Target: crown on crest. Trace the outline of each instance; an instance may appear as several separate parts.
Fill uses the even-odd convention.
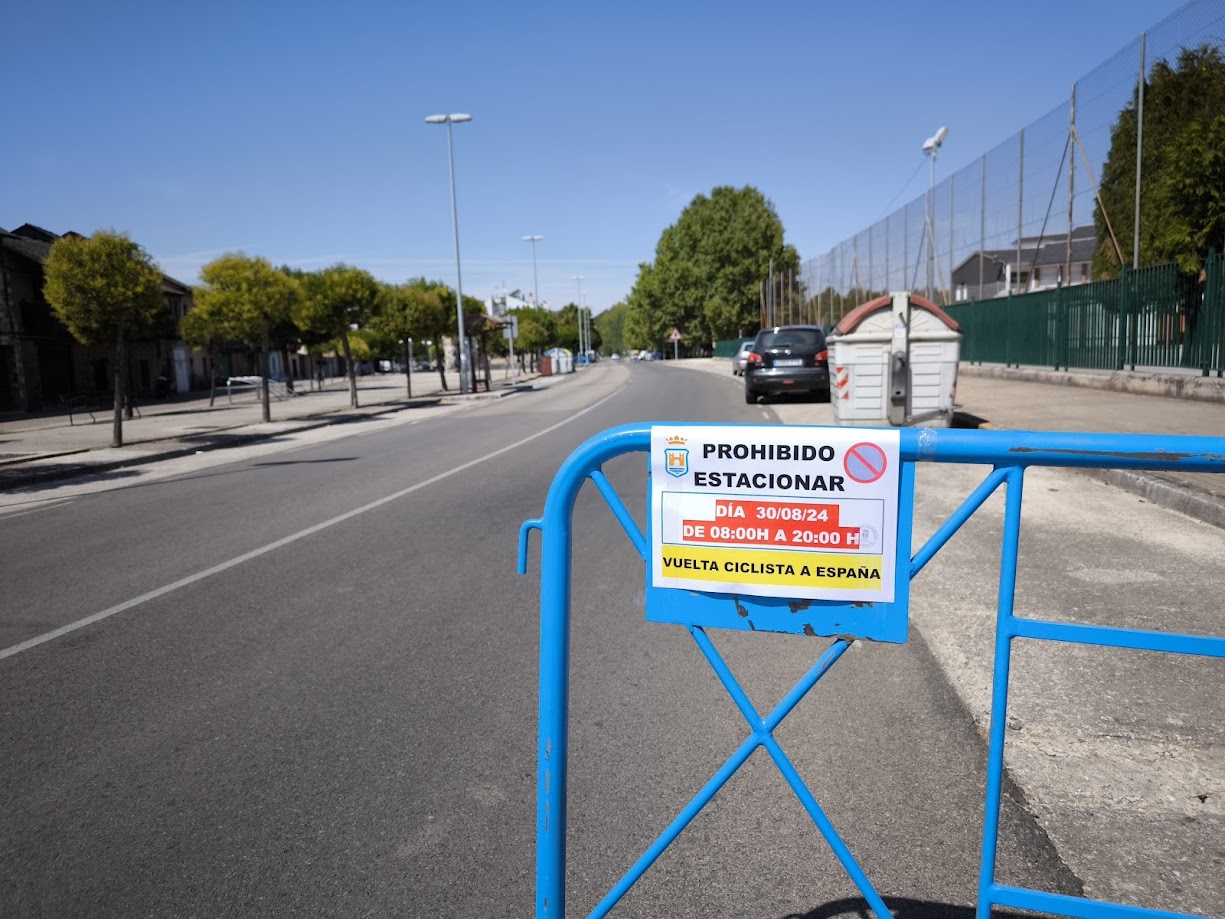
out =
[[[678,435],[674,435],[667,438],[666,443],[670,446],[682,446],[687,443],[687,439]]]

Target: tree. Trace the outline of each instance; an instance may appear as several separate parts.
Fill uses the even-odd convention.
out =
[[[433,360],[437,365],[442,391],[448,391],[445,373],[445,354],[443,339],[455,328],[454,295],[444,283],[426,281],[423,277],[405,284],[407,300],[406,306],[409,325],[418,331],[419,336],[433,344]]]
[[[125,235],[110,231],[99,231],[91,238],[68,236],[54,241],[44,267],[45,280],[44,295],[56,316],[77,340],[86,345],[114,342],[114,402],[112,447],[123,446],[122,417],[125,404],[126,342],[128,337],[151,326],[164,308],[161,273],[144,250]]]
[[[215,315],[195,307],[186,314],[181,325],[181,335],[186,342],[205,351],[207,356],[210,392],[210,408],[215,404],[216,386],[215,359],[220,352],[225,340],[224,328]]]
[[[625,302],[620,302],[593,318],[593,325],[598,332],[602,341],[610,353],[621,353],[625,351],[623,332],[628,306]]]
[[[541,353],[549,347],[549,334],[548,329],[533,318],[520,319],[518,340],[521,348],[520,355],[521,361],[525,354],[530,357],[529,369],[534,370]]]
[[[1225,212],[1221,180],[1225,165],[1221,142],[1225,129],[1225,56],[1219,47],[1207,45],[1181,50],[1174,66],[1162,58],[1152,68],[1144,89],[1144,125],[1141,164],[1141,218],[1138,253],[1141,266],[1174,261],[1187,273],[1198,272],[1210,246],[1225,246]],[[1138,98],[1134,95],[1112,127],[1110,147],[1099,188],[1109,227],[1100,208],[1094,216],[1098,242],[1093,259],[1093,272],[1096,277],[1117,275],[1123,265],[1130,265],[1128,249],[1134,233],[1135,173]],[[1122,260],[1108,231],[1112,226],[1122,252]]]
[[[519,318],[519,341],[521,367],[524,356],[530,358],[529,369],[534,370],[543,351],[557,344],[560,340],[558,314],[542,307],[533,306],[518,308],[510,312]],[[578,331],[574,332],[576,340]]]
[[[195,308],[206,315],[199,321],[214,325],[225,338],[241,340],[253,348],[259,347],[262,355],[261,365],[263,422],[270,423],[269,368],[269,352],[273,326],[290,320],[302,293],[298,282],[260,257],[248,257],[242,252],[223,256],[204,266],[200,272],[201,284],[194,294]]]
[[[769,201],[755,188],[714,187],[709,197],[698,194],[682,213],[676,223],[664,230],[657,245],[654,263],[639,265],[639,276],[627,302],[628,313],[623,330],[627,343],[634,347],[659,347],[672,327],[680,329],[686,341],[700,342],[736,336],[742,329],[755,329],[759,326],[761,281],[769,275],[771,260],[778,275],[798,269],[799,257],[794,247],[785,244],[783,226]]]
[[[351,407],[357,408],[359,403],[350,336],[352,330],[360,328],[376,315],[382,295],[381,286],[367,271],[342,264],[337,264],[320,272],[306,275],[302,283],[303,295],[294,311],[294,319],[300,327],[313,333],[336,338],[342,347],[348,373]]]

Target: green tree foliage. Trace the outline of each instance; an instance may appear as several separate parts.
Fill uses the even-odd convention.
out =
[[[448,314],[442,299],[449,293],[444,285],[419,279],[406,284],[385,288],[383,306],[378,317],[371,325],[371,331],[376,333],[377,348],[382,353],[396,353],[399,360],[408,361],[408,343],[411,338],[414,345],[413,359],[429,358],[428,346],[435,343],[435,356],[441,355],[440,330],[445,329]],[[407,397],[412,398],[411,366],[406,374]],[[441,386],[446,389],[445,372],[440,368]]]
[[[431,359],[436,366],[443,392],[448,390],[445,374],[445,360],[444,337],[456,335],[455,297],[453,293],[444,283],[418,278],[403,286],[404,306],[409,327],[417,331],[412,337],[418,341],[429,342],[433,350]]]
[[[640,265],[638,277],[627,302],[628,313],[623,328],[624,344],[639,348],[659,348],[673,327],[679,328],[688,342],[704,342],[755,332],[760,322],[760,283],[768,276],[771,259],[779,275],[799,268],[798,251],[784,242],[784,229],[771,203],[754,187],[735,188],[724,186],[714,188],[709,197],[699,194],[685,209],[676,223],[664,230],[657,245],[654,263]]]
[[[1225,57],[1219,47],[1205,45],[1194,49],[1182,49],[1174,66],[1162,59],[1152,67],[1145,87],[1143,147],[1141,163],[1141,215],[1139,257],[1141,266],[1175,261],[1187,273],[1198,272],[1209,247],[1225,247],[1225,145]],[[1122,264],[1130,265],[1134,223],[1135,165],[1137,130],[1137,100],[1134,96],[1112,127],[1111,144],[1101,181],[1101,197],[1122,252]],[[1094,214],[1098,242],[1093,261],[1094,277],[1116,276],[1122,265],[1100,209]]]
[[[623,331],[628,311],[628,304],[622,301],[593,318],[593,326],[599,333],[602,344],[602,352],[613,353],[624,353],[626,349],[624,344]]]
[[[206,323],[225,339],[236,339],[261,350],[263,421],[270,422],[268,357],[274,325],[289,322],[301,297],[301,287],[295,279],[275,268],[265,259],[238,253],[225,255],[204,266],[200,273],[201,283],[194,295],[195,309],[204,315],[198,322]]]
[[[129,336],[151,327],[161,316],[164,309],[161,274],[145,251],[125,235],[110,231],[99,231],[89,238],[71,236],[59,239],[52,246],[44,267],[45,280],[44,295],[56,316],[77,340],[87,345],[114,343],[114,406],[112,446],[123,445],[122,417],[125,400],[126,342]]]
[[[522,307],[509,312],[519,318],[519,335],[517,341],[520,361],[528,357],[530,369],[535,369],[541,354],[552,347],[558,346],[560,339],[558,314],[544,307]],[[577,330],[574,334],[577,343]]]
[[[294,311],[294,319],[299,327],[319,336],[325,335],[338,341],[345,359],[349,383],[351,407],[357,408],[359,404],[351,334],[353,330],[362,328],[376,315],[383,295],[382,287],[371,274],[361,269],[338,263],[319,272],[305,275],[301,281],[303,294]]]
[[[568,303],[555,312],[555,339],[550,346],[566,348],[576,355],[580,352],[579,342],[580,338],[579,327],[579,307],[573,303]]]

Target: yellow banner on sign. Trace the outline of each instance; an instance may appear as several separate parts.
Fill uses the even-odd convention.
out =
[[[664,577],[739,585],[749,590],[754,585],[771,585],[781,587],[819,587],[837,590],[880,590],[882,582],[882,557],[753,549],[738,549],[664,544],[659,558],[660,572]]]

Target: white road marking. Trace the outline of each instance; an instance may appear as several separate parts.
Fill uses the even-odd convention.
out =
[[[437,483],[549,434],[599,407],[616,396],[625,388],[624,384],[614,392],[557,423],[508,445],[459,465],[423,481],[226,561],[188,576],[106,609],[10,647],[0,650],[0,659],[10,657],[210,577],[327,529]]]
[[[20,512],[10,513],[0,513],[0,519],[7,520],[25,516],[65,505],[71,503],[73,499],[62,499],[45,505]]]

